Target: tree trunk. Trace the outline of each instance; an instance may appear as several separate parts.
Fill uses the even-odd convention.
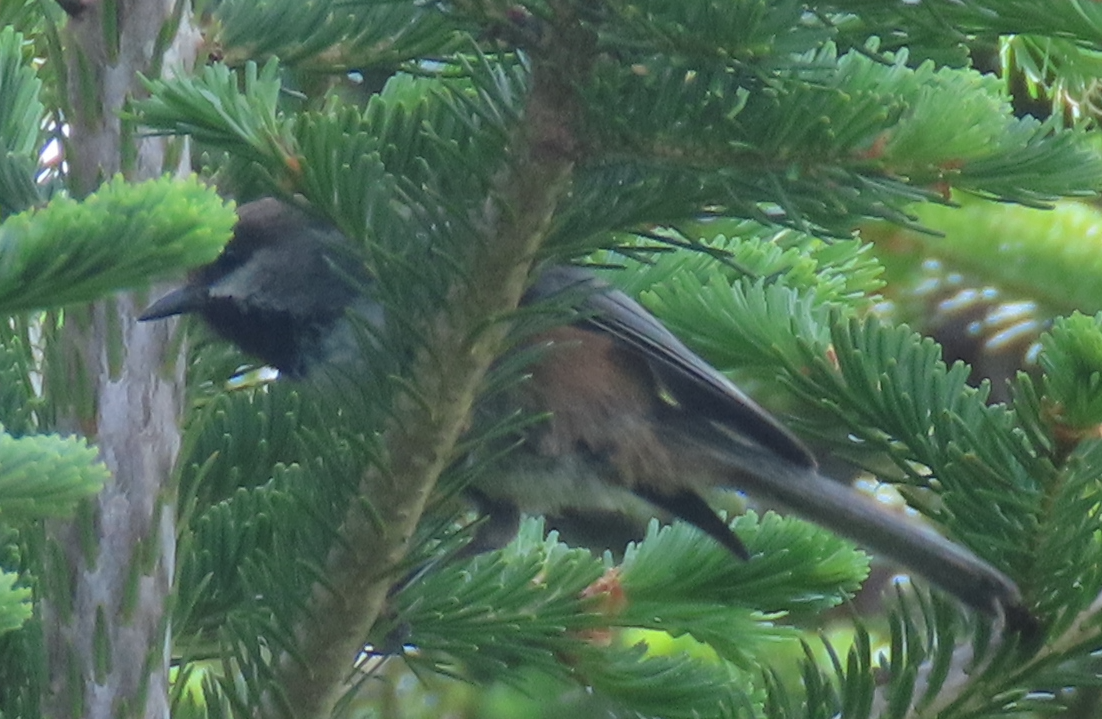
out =
[[[48,377],[66,377],[66,407],[58,407],[62,428],[93,437],[114,477],[99,496],[84,504],[74,520],[52,524],[48,544],[50,564],[43,609],[50,677],[44,708],[48,717],[167,717],[170,626],[168,607],[175,566],[175,489],[169,480],[180,442],[178,423],[182,400],[182,362],[165,363],[170,328],[164,323],[138,324],[135,319],[145,297],[123,296],[98,303],[87,311],[67,311],[62,340],[65,367],[48,368]],[[167,171],[188,172],[186,160],[178,167],[164,168],[167,141],[161,138],[135,139],[132,129],[118,119],[128,97],[144,94],[136,74],[191,67],[199,41],[186,8],[173,39],[163,48],[157,44],[163,28],[173,25],[173,0],[106,0],[91,4],[67,25],[65,57],[68,80],[66,117],[70,131],[66,154],[72,192],[82,196],[119,171],[135,181],[156,177]],[[178,367],[173,374],[162,371],[165,365]]]

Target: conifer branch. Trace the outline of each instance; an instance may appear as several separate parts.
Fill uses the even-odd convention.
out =
[[[316,587],[303,622],[295,631],[296,655],[285,654],[278,666],[276,686],[263,701],[263,715],[272,715],[280,707],[293,716],[328,717],[345,689],[344,680],[382,608],[391,585],[395,581],[434,483],[451,459],[482,379],[502,348],[507,328],[503,323],[486,323],[518,305],[532,262],[549,230],[552,214],[568,188],[576,153],[580,111],[574,90],[592,59],[592,43],[563,4],[543,46],[533,52],[531,84],[521,123],[506,149],[506,165],[494,176],[491,197],[487,197],[476,224],[482,240],[472,245],[465,265],[470,275],[457,280],[447,295],[448,306],[431,322],[425,334],[433,353],[421,352],[411,372],[421,397],[432,398],[426,405],[407,395],[399,400],[385,439],[388,466],[367,469],[362,485],[362,497],[370,498],[371,512],[354,505],[342,530],[342,541],[329,560],[327,585]],[[448,358],[448,363],[437,363],[432,357]]]

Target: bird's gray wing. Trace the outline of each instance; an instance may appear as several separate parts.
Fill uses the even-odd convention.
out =
[[[815,461],[809,450],[788,430],[725,377],[687,347],[642,306],[583,268],[555,265],[544,270],[528,295],[528,300],[549,298],[557,294],[567,295],[580,316],[580,324],[608,334],[637,351],[645,359],[675,401],[689,413],[718,423],[800,466],[815,467]]]

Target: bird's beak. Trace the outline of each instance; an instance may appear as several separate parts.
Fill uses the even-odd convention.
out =
[[[138,321],[146,321],[160,319],[196,311],[202,308],[207,297],[205,288],[190,286],[184,286],[169,293],[151,305],[138,317]]]

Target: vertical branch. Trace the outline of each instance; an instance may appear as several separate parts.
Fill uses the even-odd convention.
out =
[[[516,307],[525,288],[534,257],[548,233],[555,210],[568,190],[580,142],[581,108],[576,89],[588,71],[594,55],[593,40],[567,12],[560,12],[556,26],[548,28],[539,47],[533,51],[533,70],[521,124],[512,135],[505,162],[496,175],[476,223],[480,235],[465,261],[470,274],[456,281],[449,293],[448,307],[427,328],[429,346],[415,364],[412,376],[422,398],[432,398],[431,407],[407,397],[400,400],[386,438],[388,470],[368,469],[360,489],[375,511],[370,517],[357,505],[348,515],[327,568],[328,584],[317,586],[295,638],[299,658],[286,655],[280,658],[275,685],[281,690],[269,692],[258,715],[268,717],[281,710],[294,717],[329,717],[347,686],[345,682],[394,581],[436,479],[450,461],[486,372],[505,344],[507,327],[487,319],[502,316]],[[438,363],[429,357],[448,357],[448,363]]]
[[[62,429],[82,432],[95,439],[113,477],[100,495],[86,503],[75,520],[53,524],[48,542],[50,589],[42,605],[51,680],[44,701],[47,716],[70,717],[168,717],[169,601],[175,567],[175,492],[169,481],[181,439],[178,426],[182,397],[182,362],[170,377],[161,373],[170,330],[163,324],[138,324],[135,319],[141,305],[131,296],[100,302],[87,313],[71,312],[62,335],[66,368],[50,368],[51,379],[66,377],[65,385],[46,388],[51,395],[64,399]],[[87,5],[68,25],[65,53],[68,76],[70,138],[66,150],[72,191],[83,195],[120,170],[133,179],[156,178],[167,169],[184,174],[190,167],[163,168],[167,141],[159,138],[136,139],[118,116],[126,101],[141,90],[136,75],[158,67],[190,69],[198,45],[197,35],[182,5],[169,0],[111,0]],[[164,58],[154,56],[162,26],[175,27],[179,29]]]

